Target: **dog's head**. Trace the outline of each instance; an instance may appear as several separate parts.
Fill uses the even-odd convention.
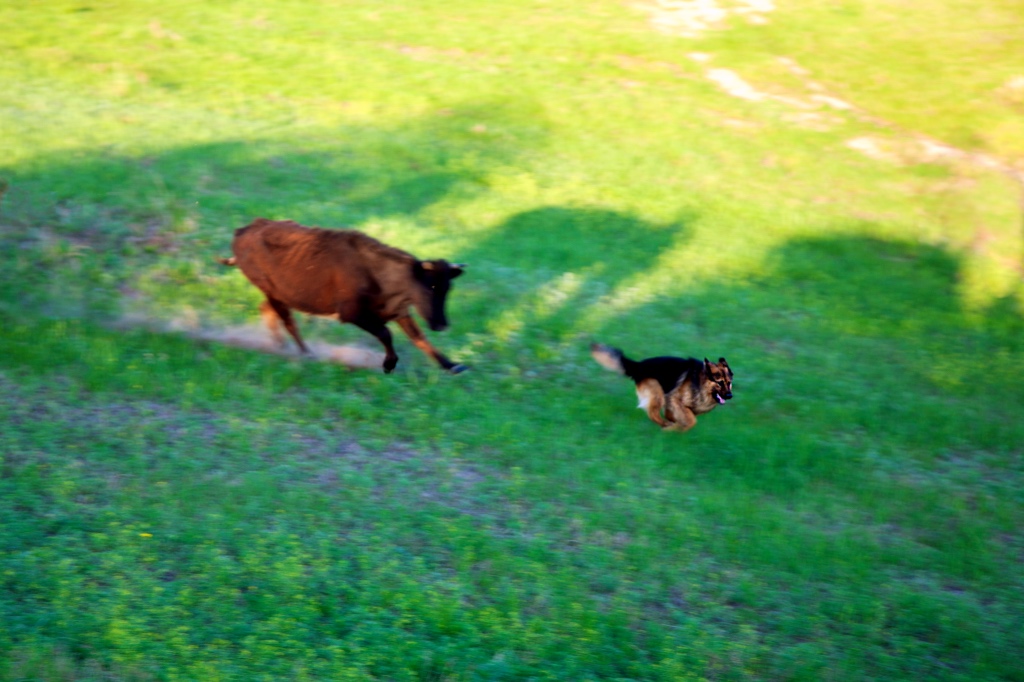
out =
[[[704,362],[704,372],[706,379],[705,389],[710,391],[712,396],[718,404],[723,404],[732,398],[732,383],[733,373],[725,358],[721,356],[717,363],[712,363],[705,357]]]

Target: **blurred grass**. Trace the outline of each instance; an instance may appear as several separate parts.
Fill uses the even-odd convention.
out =
[[[0,102],[1,176],[11,184],[0,208],[0,527],[0,673],[7,679],[1019,679],[1022,393],[1021,228],[1017,190],[1003,175],[962,158],[874,160],[847,146],[863,136],[904,144],[917,133],[1020,167],[1021,124],[1013,82],[1022,32],[1012,3],[875,5],[803,2],[690,39],[658,33],[644,9],[617,2],[381,3],[292,1],[271,6],[237,3],[67,2],[0,6]],[[446,378],[403,340],[396,376],[268,356],[116,324],[127,313],[145,313],[156,327],[252,322],[259,292],[214,259],[227,253],[232,230],[259,215],[362,229],[421,256],[469,262],[450,299],[453,328],[434,341],[473,371]],[[595,366],[585,349],[596,338],[636,354],[726,355],[736,371],[736,399],[682,437],[661,434],[634,409],[630,385]],[[739,100],[708,79],[708,68],[732,69],[773,100]],[[809,101],[808,78],[869,115],[791,104]],[[312,336],[372,345],[360,330],[302,321]],[[809,70],[798,76],[780,56]]]

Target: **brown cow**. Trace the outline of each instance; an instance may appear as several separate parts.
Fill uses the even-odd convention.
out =
[[[464,266],[440,259],[424,261],[355,230],[333,230],[305,227],[291,221],[276,221],[259,218],[247,226],[236,230],[232,245],[234,257],[220,260],[227,265],[237,265],[249,280],[265,294],[266,300],[260,305],[261,313],[276,341],[283,346],[284,340],[279,328],[281,321],[303,353],[309,353],[291,313],[292,308],[311,314],[327,316],[356,325],[377,337],[387,350],[383,366],[385,374],[394,370],[398,360],[386,322],[396,321],[417,347],[451,373],[459,373],[467,367],[454,363],[432,346],[411,316],[409,308],[414,307],[435,332],[448,327],[444,307],[451,280],[462,274]]]

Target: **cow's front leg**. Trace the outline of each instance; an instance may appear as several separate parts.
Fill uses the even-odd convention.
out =
[[[416,346],[429,357],[436,361],[442,368],[453,374],[457,374],[468,369],[465,365],[454,363],[431,344],[413,318],[408,315],[395,320]]]
[[[392,335],[386,324],[378,318],[369,315],[365,315],[351,321],[352,323],[373,335],[381,342],[385,349],[386,353],[385,359],[383,363],[383,371],[386,373],[391,373],[397,365],[398,357],[394,349]]]

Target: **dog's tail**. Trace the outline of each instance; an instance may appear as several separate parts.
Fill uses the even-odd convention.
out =
[[[217,258],[217,262],[227,266],[236,266],[236,256],[226,258]]]
[[[636,363],[625,356],[621,350],[604,344],[596,343],[592,343],[590,348],[591,354],[595,361],[603,367],[611,371],[628,376],[632,377],[632,370]]]

